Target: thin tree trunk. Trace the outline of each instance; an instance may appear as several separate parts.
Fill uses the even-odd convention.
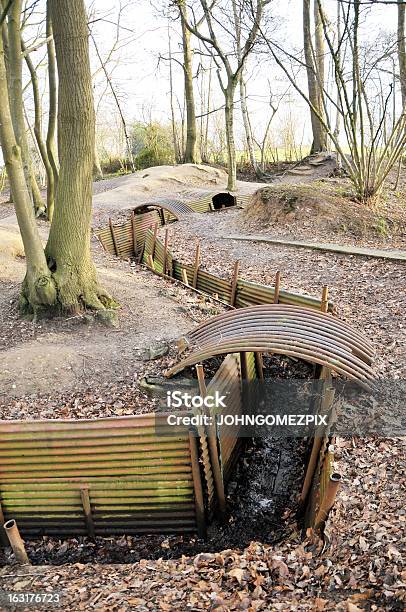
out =
[[[42,305],[52,305],[56,299],[56,289],[49,270],[47,264],[42,244],[35,221],[34,214],[24,172],[20,148],[17,143],[14,132],[8,95],[8,89],[3,44],[1,37],[0,42],[0,98],[2,102],[0,106],[0,142],[10,184],[18,222],[25,251],[27,273],[23,283],[23,288],[21,296],[21,305],[25,308],[29,305],[35,314]]]
[[[321,8],[321,3],[319,4],[318,0],[314,0],[315,41],[315,58],[316,80],[316,87],[318,108],[319,112],[323,117],[325,116],[324,103],[325,68],[325,50],[323,28],[320,12]],[[318,118],[319,148],[320,151],[327,151],[327,133],[322,123]]]
[[[49,0],[53,27],[59,80],[58,141],[60,156],[60,169],[56,195],[55,211],[46,249],[48,264],[58,287],[58,300],[64,311],[76,311],[85,307],[100,309],[117,305],[99,285],[90,250],[90,236],[95,128],[95,114],[93,100],[89,53],[87,17],[83,0]]]
[[[310,0],[303,0],[303,29],[304,51],[308,85],[309,99],[313,107],[320,112],[316,75],[315,65],[313,55],[313,50],[311,30],[310,5]],[[322,133],[322,125],[315,112],[311,108],[311,118],[313,141],[311,148],[311,154],[323,150]]]
[[[236,83],[232,81],[233,82],[229,82],[225,94],[225,119],[226,133],[227,147],[228,169],[228,180],[227,187],[228,191],[236,191],[236,156],[234,134],[234,98]]]
[[[98,179],[102,179],[103,177],[103,171],[101,167],[99,155],[97,147],[96,140],[95,141],[94,149],[93,170],[93,178]]]
[[[55,50],[51,17],[49,5],[49,0],[47,0],[46,33],[48,41],[47,44],[48,68],[49,105],[48,118],[48,126],[46,140],[47,152],[54,176],[54,193],[55,193],[59,175],[59,165],[56,141],[57,115],[57,72]]]
[[[29,53],[25,52],[25,59],[30,73],[33,92],[35,120],[34,121],[34,133],[40,155],[44,165],[47,177],[47,217],[49,221],[52,221],[55,197],[55,187],[54,174],[48,155],[47,148],[42,136],[42,108],[38,82],[37,74]],[[25,45],[22,41],[22,47],[23,51],[27,51]]]
[[[183,58],[184,81],[186,105],[186,142],[184,159],[185,163],[197,163],[197,157],[196,148],[197,134],[194,93],[193,84],[193,70],[192,51],[190,39],[191,39],[191,32],[186,28],[185,17],[186,5],[185,0],[181,0],[179,7],[180,11],[182,32]]]
[[[398,9],[397,40],[398,38],[398,51],[399,71],[401,88],[402,104],[403,109],[406,109],[406,59],[405,24],[406,4],[404,0],[399,0]]]
[[[260,176],[261,174],[255,155],[255,151],[248,111],[246,89],[246,85],[243,77],[243,73],[241,73],[239,80],[240,91],[241,109],[248,151],[251,165],[257,175]]]
[[[169,23],[168,25],[168,41],[169,63],[169,75],[170,97],[171,122],[172,128],[172,134],[175,160],[177,164],[181,163],[181,156],[179,148],[179,143],[177,134],[174,103],[173,84],[172,56],[171,41]]]
[[[34,208],[37,214],[41,214],[45,210],[45,206],[42,200],[41,194],[34,175],[28,144],[24,116],[22,88],[22,64],[21,41],[21,22],[22,0],[14,0],[9,13],[8,22],[9,58],[9,85],[10,107],[12,115],[14,132],[17,143],[20,148],[24,166],[24,172],[29,192],[31,194]]]

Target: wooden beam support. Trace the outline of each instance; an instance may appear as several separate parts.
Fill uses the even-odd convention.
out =
[[[197,439],[191,431],[189,434],[189,441],[191,457],[192,473],[194,489],[196,517],[196,520],[199,538],[205,538],[207,533],[206,528],[204,501],[203,491],[201,477],[199,460]]]
[[[112,220],[113,219],[109,218],[109,225],[112,239],[116,256],[120,256],[120,254],[118,244],[116,239],[115,232]]]
[[[234,267],[233,273],[231,290],[230,303],[231,306],[235,306],[235,302],[236,298],[238,281],[239,277],[240,265],[240,260],[236,260]]]
[[[200,265],[200,258],[201,250],[200,241],[198,241],[196,247],[195,257],[192,286],[196,289],[197,285],[198,273]]]
[[[277,271],[275,277],[274,297],[274,302],[275,304],[279,303],[280,285],[281,276],[280,271]]]
[[[91,508],[89,493],[89,489],[86,487],[80,487],[80,493],[82,504],[83,510],[85,517],[87,530],[89,537],[94,538],[95,534],[93,518]]]

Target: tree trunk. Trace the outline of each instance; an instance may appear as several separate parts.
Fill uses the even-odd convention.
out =
[[[57,113],[57,74],[55,50],[51,17],[49,5],[49,0],[47,0],[46,33],[48,41],[47,44],[48,68],[49,105],[48,120],[48,126],[46,139],[47,153],[53,171],[54,179],[54,195],[55,195],[59,174],[59,165],[56,141]],[[53,215],[53,210],[51,214]]]
[[[14,132],[8,95],[8,87],[2,38],[0,38],[0,98],[2,102],[0,106],[0,142],[10,184],[18,222],[25,251],[27,269],[21,296],[21,305],[26,308],[29,304],[30,309],[35,313],[45,305],[50,306],[56,302],[56,289],[49,270],[47,264],[43,248],[36,224],[30,196],[25,178],[20,148],[17,143]]]
[[[398,5],[398,23],[397,28],[398,50],[399,71],[401,88],[402,102],[402,106],[405,111],[406,107],[406,54],[405,31],[405,24],[406,4],[404,0],[401,0]]]
[[[56,195],[55,211],[46,249],[47,260],[58,288],[58,300],[64,311],[77,311],[85,307],[100,309],[115,307],[116,303],[98,284],[95,267],[92,261],[90,249],[90,235],[92,196],[92,179],[94,155],[95,121],[89,54],[87,17],[83,0],[49,0],[53,27],[59,80],[58,139],[60,158],[60,169]]]
[[[228,180],[227,187],[228,191],[236,191],[236,156],[234,136],[234,97],[236,85],[235,81],[229,81],[225,94],[225,119],[226,133],[227,147],[228,169]]]
[[[325,117],[324,96],[325,74],[325,51],[323,25],[320,13],[321,5],[318,0],[314,0],[315,41],[315,58],[316,82],[317,106],[319,113],[323,118]],[[327,151],[327,134],[323,124],[318,118],[319,151]]]
[[[33,203],[36,213],[40,214],[46,210],[35,177],[32,166],[26,133],[26,129],[24,117],[22,86],[22,64],[21,41],[21,20],[22,0],[14,0],[9,13],[8,22],[9,62],[9,93],[14,133],[18,146],[20,147],[26,181],[29,192],[32,196]]]
[[[103,171],[101,167],[99,155],[96,143],[96,139],[95,141],[94,151],[93,168],[93,178],[96,179],[102,179],[103,177]]]
[[[45,169],[47,178],[47,217],[49,221],[52,221],[55,197],[55,183],[53,170],[48,155],[47,148],[42,136],[42,107],[37,75],[36,71],[29,54],[26,51],[25,55],[25,59],[30,73],[33,92],[35,120],[34,121],[34,134]],[[24,52],[27,49],[22,41],[22,48]]]
[[[308,84],[309,98],[311,105],[320,113],[320,101],[318,93],[317,81],[315,64],[313,56],[313,50],[311,30],[310,5],[310,0],[303,0],[303,29],[304,51]],[[323,141],[323,127],[316,114],[311,107],[311,118],[313,141],[311,148],[311,154],[325,149]]]
[[[257,176],[262,176],[255,156],[255,151],[248,111],[246,89],[246,85],[243,77],[243,73],[241,72],[239,80],[240,89],[241,109],[248,151],[251,165]]]
[[[196,148],[197,136],[196,119],[194,95],[193,82],[193,67],[191,43],[190,41],[191,37],[190,31],[186,28],[185,17],[186,5],[184,0],[180,4],[180,10],[182,33],[183,58],[184,81],[186,105],[186,114],[187,134],[184,159],[185,163],[197,163],[197,157]]]

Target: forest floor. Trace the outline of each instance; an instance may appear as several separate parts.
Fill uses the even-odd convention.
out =
[[[221,550],[221,537],[211,552],[192,541],[179,543],[179,538],[160,536],[149,543],[145,538],[98,538],[94,544],[84,538],[62,541],[46,538],[29,546],[37,564],[27,568],[4,566],[0,571],[0,586],[7,590],[38,592],[46,590],[60,592],[65,610],[244,610],[344,610],[399,611],[405,608],[406,573],[404,544],[406,523],[404,495],[405,439],[340,439],[335,452],[344,481],[326,530],[331,542],[325,551],[317,538],[302,539],[289,504],[285,508],[283,539],[272,541],[260,532],[251,544],[233,542],[231,550]],[[155,405],[138,384],[142,375],[159,374],[174,358],[173,340],[202,320],[223,310],[216,302],[195,295],[127,262],[105,255],[96,240],[91,243],[101,279],[122,306],[116,326],[107,326],[90,315],[32,323],[17,317],[18,288],[24,274],[24,262],[11,207],[0,205],[0,364],[0,418],[94,418],[150,411]],[[405,378],[405,265],[397,262],[230,240],[224,237],[232,233],[255,233],[339,242],[346,234],[340,223],[333,230],[334,214],[327,214],[329,221],[315,224],[307,212],[309,193],[306,184],[313,178],[293,174],[282,197],[279,183],[273,201],[288,200],[291,209],[291,189],[301,189],[299,198],[295,192],[292,204],[300,210],[285,210],[264,222],[262,201],[259,215],[243,210],[227,210],[205,215],[193,214],[190,218],[170,225],[170,249],[185,262],[192,262],[196,238],[201,240],[203,269],[230,276],[235,259],[241,259],[241,277],[272,284],[276,270],[281,270],[283,288],[318,296],[326,283],[340,316],[362,330],[375,343],[377,370],[389,379]],[[225,175],[220,169],[183,171],[181,177],[164,168],[164,180],[154,171],[96,183],[94,227],[103,226],[108,216],[122,218],[131,208],[131,203],[193,187],[224,188]],[[385,208],[384,231],[377,230],[371,217],[362,232],[350,235],[353,244],[393,247],[402,246],[401,232],[404,196],[403,183],[394,207]],[[313,191],[333,190],[334,208],[348,186],[344,179],[316,174]],[[316,205],[309,207],[317,217],[322,217]],[[304,189],[295,187],[298,176]],[[46,239],[45,223],[40,228]]]

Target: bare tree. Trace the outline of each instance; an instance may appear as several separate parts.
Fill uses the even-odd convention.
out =
[[[225,104],[225,122],[227,146],[228,174],[227,190],[232,191],[236,190],[236,153],[234,135],[234,104],[235,92],[248,57],[256,42],[265,7],[269,4],[270,0],[236,0],[244,23],[245,40],[241,40],[241,55],[233,63],[233,58],[236,54],[236,31],[229,26],[233,23],[233,12],[229,10],[229,2],[225,0],[213,3],[209,6],[207,0],[199,0],[198,4],[203,13],[199,21],[196,16],[194,6],[189,7],[193,19],[185,18],[185,23],[190,32],[200,39],[207,50],[212,56],[217,69],[217,74],[221,90],[224,96]],[[208,32],[201,30],[200,24],[202,20]],[[231,48],[227,48],[226,42],[227,40]]]
[[[313,136],[313,140],[311,148],[311,153],[327,150],[327,140],[326,131],[323,124],[324,122],[319,119],[319,115],[324,115],[323,97],[324,93],[324,51],[323,28],[321,17],[321,13],[322,7],[318,0],[314,0],[315,44],[313,46],[311,28],[311,0],[303,0],[303,30],[304,52],[306,67],[308,86],[308,93],[312,106],[317,109],[317,113],[310,109]]]
[[[401,87],[402,103],[404,110],[406,107],[406,60],[405,25],[406,5],[405,0],[399,0],[398,7],[397,39],[398,43],[398,52],[399,74]]]
[[[186,0],[179,0],[178,5],[181,22],[182,35],[183,63],[184,82],[186,109],[186,141],[184,159],[184,163],[195,163],[197,160],[197,153],[196,148],[197,136],[196,117],[193,82],[193,57],[191,43],[191,33],[187,26],[188,17],[187,12]]]
[[[371,85],[371,72],[379,67],[376,60],[371,66],[361,66],[359,47],[359,25],[361,1],[357,0],[347,3],[342,26],[342,36],[335,44],[330,33],[331,29],[321,5],[321,0],[317,0],[323,27],[324,38],[333,63],[338,98],[336,102],[324,86],[324,105],[328,101],[334,106],[341,117],[345,139],[345,145],[350,151],[349,156],[345,151],[344,145],[337,137],[326,112],[322,113],[300,86],[291,69],[286,66],[280,55],[283,50],[264,37],[273,57],[297,91],[308,104],[314,114],[319,120],[334,144],[343,166],[354,186],[357,198],[362,202],[373,205],[378,199],[389,173],[401,156],[406,142],[406,113],[405,109],[393,119],[390,129],[385,135],[385,124],[390,108],[390,99],[394,95],[393,84],[389,84],[381,106],[377,107],[368,89]],[[345,37],[348,43],[350,57],[346,62],[340,52]],[[288,54],[290,61],[301,64],[300,59]]]

